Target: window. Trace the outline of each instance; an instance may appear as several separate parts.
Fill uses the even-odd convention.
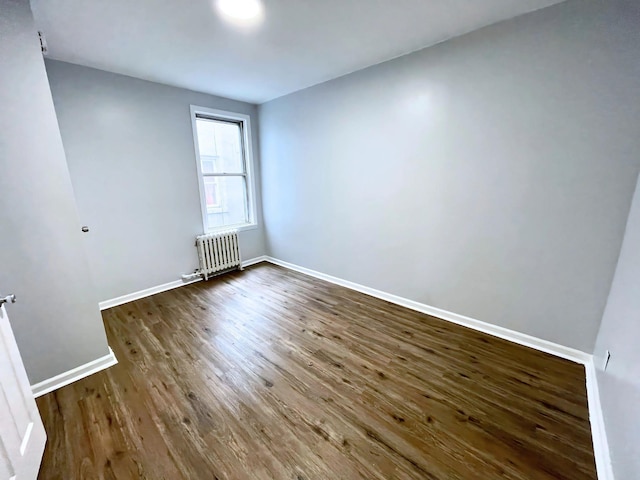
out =
[[[228,228],[248,229],[256,226],[255,215],[254,190],[252,174],[252,154],[249,116],[193,106],[191,110],[196,156],[204,231],[208,232]]]

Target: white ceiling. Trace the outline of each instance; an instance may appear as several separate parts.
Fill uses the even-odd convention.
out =
[[[37,27],[44,31],[52,58],[167,84],[255,103],[260,103],[439,42],[501,20],[557,3],[562,0],[265,0],[265,19],[255,28],[240,28],[222,20],[213,6],[213,0],[31,0]]]

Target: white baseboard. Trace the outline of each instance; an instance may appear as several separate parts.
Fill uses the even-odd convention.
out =
[[[259,263],[266,261],[267,261],[268,257],[266,255],[262,255],[262,256],[257,257],[244,261],[242,261],[242,266],[243,268]]]
[[[65,372],[31,386],[32,391],[35,398],[70,384],[114,365],[118,363],[116,358],[111,348],[109,346],[109,353],[104,356]]]
[[[595,363],[593,359],[585,365],[588,402],[593,445],[598,478],[600,480],[614,480],[614,476],[611,461],[610,452],[607,439],[602,408],[601,404],[597,379]]]
[[[402,306],[426,314],[507,340],[579,363],[585,364],[591,360],[591,355],[581,351],[522,333],[448,311],[368,287],[293,264],[268,256],[265,261],[317,278]]]
[[[101,311],[140,299],[170,290],[193,283],[203,280],[201,278],[197,278],[189,281],[178,280],[152,287],[111,299],[99,302],[99,307]],[[266,260],[266,256],[260,256],[242,262],[242,266],[243,268]]]
[[[99,306],[100,310],[103,310],[118,306],[136,300],[186,285],[203,280],[200,278],[188,281],[178,280],[167,283],[142,290],[104,301],[99,302]]]

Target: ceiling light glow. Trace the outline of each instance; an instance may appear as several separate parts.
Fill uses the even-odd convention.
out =
[[[260,20],[263,15],[263,6],[260,0],[217,0],[217,7],[220,13],[228,19],[237,23],[242,23],[246,24],[250,23],[254,23]]]

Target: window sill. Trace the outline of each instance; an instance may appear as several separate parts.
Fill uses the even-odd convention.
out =
[[[246,223],[248,224],[233,225],[221,227],[212,228],[207,230],[207,233],[215,233],[224,231],[229,230],[238,230],[239,232],[257,229],[259,225],[256,223]]]

